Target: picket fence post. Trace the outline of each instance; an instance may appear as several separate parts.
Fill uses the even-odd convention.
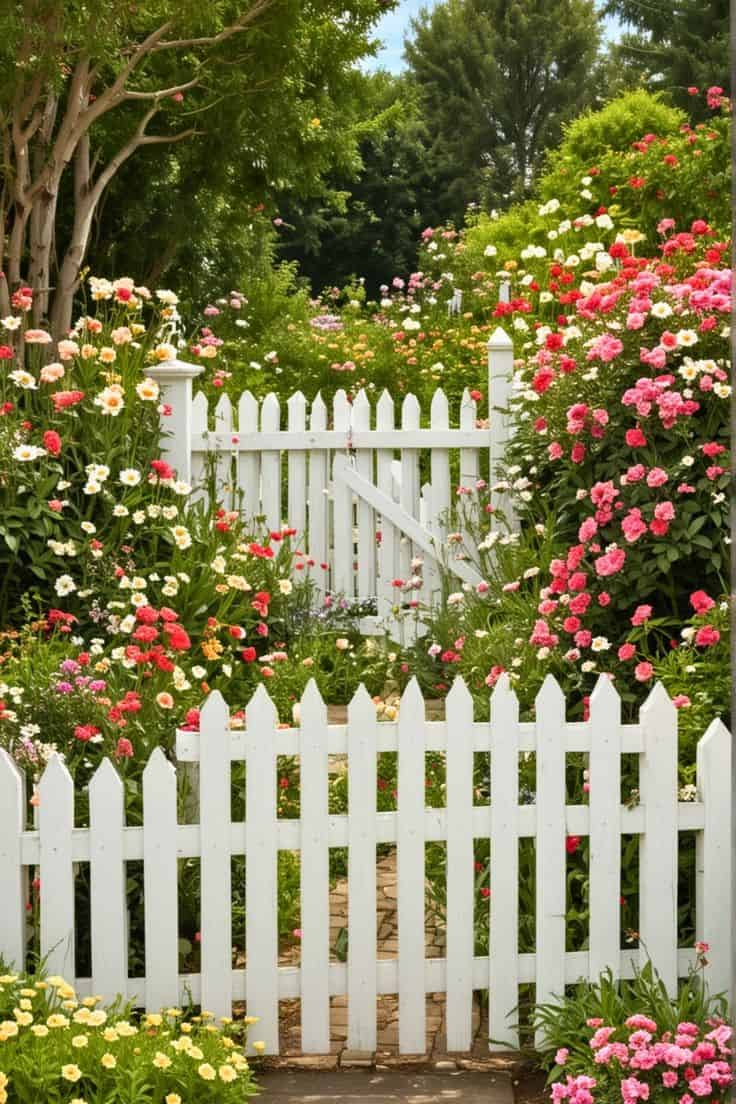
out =
[[[734,921],[725,902],[732,901],[732,880],[736,875],[732,867],[731,850],[734,811],[731,806],[731,767],[732,745],[731,735],[720,720],[715,719],[697,745],[697,777],[698,799],[704,803],[705,815],[704,829],[696,835],[696,938],[709,945],[705,976],[712,994],[723,992],[730,996],[734,935]]]
[[[512,434],[509,402],[512,396],[514,353],[512,340],[503,328],[497,327],[488,340],[488,406],[491,435],[489,454],[489,485],[491,489],[500,479],[504,453]],[[518,528],[518,522],[508,494],[491,491],[491,502],[494,507],[502,511],[513,528]]]
[[[161,407],[171,407],[171,414],[161,414],[160,423],[162,434],[161,455],[176,470],[178,479],[185,482],[191,482],[192,468],[191,460],[193,423],[192,410],[192,382],[205,370],[200,366],[174,359],[159,363],[149,368],[149,375],[159,384]]]

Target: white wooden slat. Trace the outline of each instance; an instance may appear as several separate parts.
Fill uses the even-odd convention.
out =
[[[280,531],[282,523],[281,496],[281,452],[274,450],[261,453],[261,497],[267,526],[270,531]],[[261,409],[261,429],[265,432],[278,430],[280,426],[280,405],[277,396],[271,391],[263,401]]]
[[[471,695],[462,679],[456,678],[446,700],[447,722],[452,732],[452,739],[448,747],[446,762],[447,849],[446,860],[447,882],[446,935],[446,1029],[447,1051],[468,1051],[472,1043],[474,929],[474,850],[472,810],[473,806],[473,704]]]
[[[380,530],[381,536],[378,552],[378,568],[377,589],[379,618],[388,619],[395,600],[395,592],[391,585],[393,579],[398,577],[398,532],[386,516],[380,515]],[[378,489],[387,497],[392,498],[393,484],[391,469],[393,458],[393,450],[383,449],[376,452],[377,483]],[[377,430],[393,430],[395,417],[393,399],[385,389],[377,402],[376,425]]]
[[[449,451],[445,449],[432,447],[430,458],[431,488],[431,531],[441,547],[447,538],[449,512],[451,504],[451,491]],[[438,388],[433,395],[430,412],[430,425],[433,430],[442,430],[449,427],[449,406],[446,394]]]
[[[201,743],[200,748],[199,797],[201,852],[201,963],[203,1008],[217,1016],[230,1016],[232,1012],[232,985],[231,851],[229,826],[231,819],[229,738],[229,710],[220,693],[215,691],[210,694],[201,711],[200,720]]]
[[[215,409],[215,428],[218,433],[227,435],[228,447],[217,451],[216,475],[217,497],[219,505],[226,509],[231,509],[233,505],[233,476],[232,472],[233,460],[232,444],[233,426],[233,413],[231,400],[227,394],[223,393],[218,400]]]
[[[590,976],[597,978],[604,969],[617,965],[620,948],[620,909],[614,907],[621,895],[621,702],[611,680],[605,675],[600,675],[590,700],[590,725],[593,734],[589,763],[590,780],[589,893],[590,914],[589,929]]]
[[[463,533],[464,544],[467,551],[474,559],[476,555],[476,546],[472,536],[471,523],[473,505],[477,502],[475,487],[479,477],[479,457],[478,448],[460,449],[460,488],[471,488],[471,494],[458,496],[458,509],[463,520],[460,528]],[[460,411],[460,429],[470,430],[475,426],[477,417],[477,406],[466,388],[462,397]]]
[[[412,592],[412,598],[416,598],[420,603],[426,607],[431,605],[433,600],[439,596],[441,581],[438,564],[434,557],[425,555],[421,550],[415,548],[415,556],[411,569],[413,574],[419,574],[423,582],[419,590]],[[432,517],[432,491],[431,484],[425,483],[421,488],[420,511],[420,521],[423,527],[429,530],[434,541],[434,531]],[[417,560],[421,561],[421,567],[415,568],[414,564]]]
[[[457,428],[434,430],[427,427],[409,430],[396,427],[388,430],[353,431],[352,444],[355,449],[399,449],[404,447],[418,449],[487,449],[491,440],[488,429],[471,428],[466,430]],[[291,432],[287,429],[269,432],[260,432],[254,437],[240,437],[236,443],[232,443],[232,435],[213,431],[204,436],[198,433],[192,437],[192,450],[225,448],[235,452],[247,452],[303,450],[312,448],[332,450],[344,447],[344,434],[334,428]]]
[[[75,974],[74,924],[75,920],[74,897],[74,878],[72,862],[72,830],[74,822],[74,785],[72,777],[62,759],[55,752],[50,757],[39,784],[40,879],[43,890],[41,898],[40,935],[41,956],[50,975],[58,974],[70,980]]]
[[[677,774],[677,726],[676,709],[661,683],[656,684],[639,712],[644,738],[645,750],[640,759],[640,797],[644,807],[645,830],[640,839],[640,875],[639,882],[640,904],[639,930],[641,937],[641,960],[650,959],[670,994],[675,995],[677,991],[677,862],[678,841],[677,818],[678,781]]]
[[[357,596],[362,597],[374,597],[376,592],[376,522],[373,510],[369,503],[359,497],[357,504],[356,515],[358,536],[357,541]],[[361,389],[355,398],[352,414],[352,424],[353,432],[370,431],[371,413],[370,403],[365,390]],[[355,455],[355,469],[365,478],[374,481],[374,452],[369,449],[359,449]]]
[[[0,954],[9,967],[21,970],[25,967],[25,916],[26,880],[22,863],[21,835],[25,826],[25,778],[10,755],[4,749],[0,749],[0,896],[2,903],[0,910]]]
[[[144,818],[143,833],[145,933],[145,1003],[148,1011],[156,1012],[165,1007],[176,1006],[178,999],[178,939],[177,800],[176,769],[158,746],[153,751],[143,772],[143,802]]]
[[[206,476],[206,451],[193,453],[191,459],[191,476],[193,491],[188,501],[192,502],[201,501],[207,502],[208,496],[202,484]],[[206,434],[208,429],[209,412],[207,398],[204,392],[200,391],[195,396],[192,402],[192,437]],[[205,436],[205,442],[209,443]]]
[[[345,391],[341,389],[335,393],[333,401],[333,423],[336,430],[345,433],[345,449],[341,450],[336,449],[333,456],[333,475],[332,494],[333,516],[333,560],[332,564],[333,590],[349,599],[354,595],[353,505],[353,497],[352,492],[340,475],[345,458],[351,419],[351,409]]]
[[[310,451],[309,458],[308,546],[309,557],[314,560],[314,564],[310,569],[310,576],[319,600],[330,586],[330,574],[320,565],[328,562],[327,526],[328,515],[327,483],[329,452],[320,449]],[[319,392],[311,405],[310,416],[310,430],[316,431],[325,429],[327,424],[327,408]]]
[[[261,476],[260,465],[260,454],[256,452],[239,452],[237,460],[238,474],[238,487],[242,495],[242,507],[244,515],[247,519],[252,519],[262,514],[260,495]],[[258,402],[249,390],[241,395],[238,405],[238,435],[240,439],[252,437],[258,433]]]
[[[124,813],[124,792],[121,778],[109,759],[105,758],[95,772],[89,786],[90,834],[90,868],[91,882],[90,899],[92,976],[94,991],[107,1002],[126,992],[128,972],[126,873],[123,848]]]
[[[348,917],[349,933],[348,956],[348,1045],[350,1049],[373,1052],[376,1048],[377,945],[376,910],[376,791],[377,784],[376,721],[375,706],[362,683],[348,706]]]
[[[276,757],[274,736],[278,719],[275,707],[261,682],[246,708],[246,898],[247,1012],[259,1017],[258,1032],[252,1037],[265,1042],[265,1054],[279,1054],[278,1023],[278,871]]]
[[[566,926],[566,845],[565,796],[565,752],[564,747],[565,701],[558,683],[548,674],[536,699],[536,757],[537,779],[536,807],[537,817],[536,858],[536,1003],[546,1003],[564,995],[564,965]]]
[[[518,802],[519,780],[519,738],[518,721],[519,707],[516,695],[511,689],[508,674],[503,674],[496,683],[491,698],[491,806],[489,1020],[490,1049],[519,1048],[518,1032],[513,1025],[518,1001],[519,969],[518,936],[519,914],[519,807]]]
[[[514,364],[513,341],[503,328],[497,326],[488,342],[488,395],[490,436],[489,459],[489,483],[491,488],[500,481],[505,451],[513,430],[509,409],[509,402],[513,394],[512,387]],[[518,521],[513,510],[509,494],[491,491],[491,502],[494,508],[501,511],[513,529],[518,529]],[[491,528],[498,528],[498,523],[491,517]]]
[[[307,453],[302,450],[289,450],[287,457],[288,480],[287,485],[288,506],[287,521],[290,528],[296,529],[297,533],[296,539],[297,547],[303,547],[306,531],[307,469]],[[290,396],[287,402],[288,418],[288,428],[290,432],[303,432],[306,428],[306,399],[302,392],[298,391]]]
[[[424,740],[425,706],[417,680],[413,677],[401,697],[399,720],[397,849],[399,970],[399,1052],[411,1054],[424,1053],[426,1041],[426,999],[422,983],[425,965],[425,861],[424,810],[426,797],[425,778],[425,745]]]
[[[697,745],[697,775],[698,795],[705,807],[705,827],[696,837],[697,938],[709,945],[704,977],[711,993],[731,992],[734,927],[729,905],[732,900],[731,880],[734,876],[731,859],[731,847],[734,811],[731,804],[731,768],[732,746],[731,735],[720,720],[715,719]]]
[[[403,509],[415,519],[419,520],[420,490],[419,450],[402,448],[401,453],[401,481],[400,502]],[[421,419],[419,402],[414,394],[407,394],[402,402],[402,429],[410,430],[419,429]],[[403,579],[409,579],[411,572],[410,562],[413,556],[413,552],[409,539],[403,538],[400,547],[400,574]]]
[[[329,950],[330,944],[328,787],[327,711],[314,679],[308,683],[301,700],[300,727],[301,857],[301,999],[302,1049],[304,1053],[327,1054],[330,1050]]]

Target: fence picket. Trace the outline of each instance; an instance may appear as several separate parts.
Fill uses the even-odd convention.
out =
[[[230,785],[229,710],[220,693],[214,690],[207,699],[200,714],[200,751],[199,794],[201,853],[201,949],[202,1007],[218,1016],[230,1016],[232,1009],[232,935],[231,906]]]
[[[401,476],[400,503],[404,510],[414,518],[419,519],[420,489],[419,450],[402,448],[401,453]],[[415,394],[407,394],[402,402],[402,430],[418,429],[420,425],[420,406]],[[402,578],[408,580],[411,574],[412,546],[408,538],[402,537],[400,543],[399,573]]]
[[[280,531],[282,524],[281,497],[281,453],[273,448],[261,453],[261,490],[262,510],[266,520],[266,524],[270,531]],[[265,433],[277,432],[280,428],[280,403],[275,393],[270,392],[263,401],[261,409],[261,431]]]
[[[0,952],[9,967],[21,970],[25,964],[25,880],[22,862],[21,835],[25,826],[25,790],[24,777],[9,754],[4,749],[0,749],[0,888],[0,893],[3,903],[0,913]]]
[[[395,599],[395,593],[391,585],[398,572],[398,534],[392,523],[383,516],[380,520],[380,542],[378,552],[378,572],[377,589],[379,618],[388,619]],[[379,490],[393,499],[393,478],[392,473],[393,449],[379,449],[376,454],[377,458],[377,483]],[[376,425],[377,430],[393,430],[395,422],[394,402],[387,390],[383,390],[377,404]]]
[[[329,575],[321,565],[327,563],[327,531],[328,514],[327,491],[328,452],[323,449],[311,451],[309,461],[309,497],[308,526],[309,532],[308,547],[309,557],[315,562],[310,569],[310,577],[314,585],[318,598],[323,596],[329,585]],[[327,408],[319,392],[311,405],[310,416],[310,431],[320,431],[327,428]]]
[[[333,422],[335,430],[345,435],[345,450],[336,449],[333,458],[332,502],[333,506],[333,541],[334,557],[332,586],[334,590],[349,599],[353,594],[354,565],[353,530],[353,492],[339,476],[342,464],[351,463],[346,454],[348,435],[350,430],[351,410],[345,391],[341,389],[336,392],[333,402]]]
[[[301,851],[301,1004],[302,1048],[305,1053],[326,1054],[330,1049],[329,961],[329,865],[327,711],[314,679],[310,679],[301,699],[300,729]]]
[[[348,705],[348,790],[349,810],[348,833],[348,918],[349,932],[348,955],[348,1046],[354,1050],[374,1051],[376,1046],[377,944],[376,913],[376,796],[377,778],[376,717],[375,706],[362,683]]]
[[[233,505],[233,463],[234,457],[230,443],[226,446],[217,450],[216,475],[216,483],[218,499],[226,509],[231,509]],[[215,409],[215,432],[227,434],[231,437],[233,430],[233,414],[231,400],[227,394],[223,393],[218,400]]]
[[[476,557],[476,545],[472,535],[472,513],[473,505],[477,500],[475,493],[458,497],[458,508],[462,521],[460,527],[465,548],[470,555]],[[460,487],[474,490],[479,478],[479,460],[478,449],[460,449]],[[460,425],[462,429],[470,430],[476,425],[477,413],[477,404],[470,396],[468,389],[464,389],[460,411]]]
[[[590,726],[596,737],[592,739],[589,764],[590,778],[589,892],[590,911],[589,928],[589,968],[591,977],[597,977],[608,965],[618,977],[618,959],[620,947],[620,911],[611,907],[611,902],[619,899],[621,891],[621,736],[620,725],[621,705],[619,696],[609,677],[600,675],[590,700]]]
[[[519,882],[519,757],[518,698],[511,688],[508,675],[503,673],[496,683],[491,698],[491,813],[489,1003],[489,1037],[494,1040],[489,1049],[518,1048],[519,1038],[511,1018],[518,1002],[519,961],[518,956]]]
[[[670,994],[676,993],[678,976],[677,951],[677,730],[676,709],[661,683],[656,684],[639,712],[645,749],[640,760],[640,792],[645,812],[645,829],[640,841],[640,908],[641,960],[650,959]]]
[[[244,452],[238,452],[238,488],[242,495],[242,508],[246,519],[253,519],[262,513],[260,497],[261,474],[260,469],[260,454],[256,452]],[[238,406],[238,432],[240,437],[246,438],[258,432],[258,402],[249,390],[241,395]]]
[[[206,465],[207,455],[206,451],[197,451],[192,453],[191,464],[191,477],[193,490],[190,501],[202,501],[207,502],[208,496],[203,484],[206,474]],[[192,434],[200,436],[206,434],[208,430],[209,418],[208,402],[205,393],[200,391],[194,397],[192,401]]]
[[[49,974],[58,974],[69,980],[75,977],[74,924],[74,877],[72,861],[72,831],[74,823],[74,785],[72,777],[62,759],[55,752],[50,757],[39,784],[40,877],[45,901],[53,903],[53,907],[41,907],[40,938],[41,955]]]
[[[357,528],[358,532],[357,547],[357,595],[362,598],[376,595],[376,523],[373,508],[363,498],[358,498],[357,507]],[[355,398],[352,414],[352,424],[355,432],[370,431],[371,413],[370,404],[365,390],[361,389]],[[369,449],[357,449],[355,456],[356,471],[372,483],[374,478],[373,463],[374,452]]]
[[[123,846],[123,834],[125,817],[123,783],[109,758],[105,758],[95,772],[89,784],[91,889],[90,896],[91,924],[92,979],[94,992],[108,1001],[127,991],[128,957],[126,874]]]
[[[288,502],[288,511],[287,518],[289,526],[297,531],[296,539],[299,546],[303,546],[306,533],[306,478],[307,452],[302,450],[289,450],[287,466],[288,476],[287,488]],[[288,417],[288,428],[291,433],[304,432],[306,428],[306,399],[302,392],[298,391],[290,396],[287,403]]]
[[[731,766],[732,746],[731,735],[720,720],[715,719],[697,745],[697,773],[698,797],[705,807],[705,826],[696,836],[696,893],[697,939],[709,944],[708,965],[705,969],[705,979],[712,993],[729,992],[734,936],[733,918],[721,902],[732,900],[731,879],[735,876],[730,859],[734,812],[731,807]]]
[[[448,518],[451,501],[451,489],[449,455],[449,450],[433,448],[430,457],[431,485],[431,530],[439,547],[443,545],[446,539],[448,530]],[[433,395],[430,413],[431,429],[442,430],[449,428],[449,406],[447,397],[442,389],[437,389]]]
[[[536,839],[536,1003],[545,1003],[564,995],[565,971],[566,896],[565,797],[565,701],[558,683],[548,674],[535,701],[536,718],[535,722],[537,783],[536,806],[537,816]]]
[[[474,927],[473,773],[473,700],[462,678],[456,678],[446,700],[447,726],[453,737],[448,743],[446,766],[447,844],[446,864],[447,876],[447,901],[453,904],[447,909],[446,928],[446,1038],[448,1051],[470,1050],[472,1036]]]
[[[398,934],[399,946],[399,1049],[401,1053],[423,1053],[425,1048],[426,998],[423,984],[425,964],[425,841],[424,836],[425,780],[425,706],[417,680],[413,677],[402,695],[399,714],[398,804],[397,825]]]
[[[178,1003],[178,903],[176,770],[158,746],[153,751],[143,772],[143,827],[146,985],[146,1009],[153,1012]]]
[[[275,734],[278,717],[273,703],[261,682],[247,705],[245,738],[246,758],[246,915],[258,918],[247,923],[246,934],[247,971],[246,976],[246,997],[248,1014],[259,1016],[258,1038],[266,1043],[266,1053],[277,1054],[279,1050],[278,1027],[278,858]]]

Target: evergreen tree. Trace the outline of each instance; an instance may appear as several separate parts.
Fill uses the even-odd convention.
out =
[[[482,199],[495,206],[527,192],[545,150],[558,140],[562,125],[595,100],[595,76],[600,36],[599,20],[593,0],[446,0],[412,22],[413,37],[405,44],[409,73],[418,90],[425,130],[428,169],[434,180],[439,216],[460,221],[469,202]]]

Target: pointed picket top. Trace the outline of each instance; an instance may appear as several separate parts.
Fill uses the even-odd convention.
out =
[[[395,418],[394,402],[392,397],[388,391],[384,389],[379,398],[377,404],[377,428],[382,429],[394,428]]]
[[[477,411],[476,402],[471,397],[467,387],[463,392],[460,407],[460,427],[463,429],[471,429],[475,427]]]
[[[369,399],[365,389],[361,389],[354,399],[352,411],[352,421],[354,428],[362,430],[370,430],[371,416],[371,407]]]
[[[716,757],[720,754],[730,753],[732,736],[729,730],[720,718],[715,718],[709,725],[704,734],[698,742],[698,750]]]
[[[412,676],[403,693],[400,700],[399,721],[401,724],[402,719],[408,720],[417,718],[424,719],[425,713],[425,704],[418,681],[415,676]]]
[[[517,696],[512,684],[508,672],[503,672],[497,680],[492,690],[490,699],[492,719],[494,711],[501,709],[507,709],[518,717],[519,705]]]
[[[38,791],[42,808],[44,799],[47,791],[52,792],[58,787],[64,787],[73,796],[73,779],[63,759],[58,753],[54,752],[50,755],[38,785]]]
[[[91,804],[97,796],[103,801],[123,796],[123,782],[118,772],[109,757],[105,757],[93,774],[89,784],[89,792]]]
[[[219,690],[213,690],[208,696],[200,712],[200,729],[203,733],[204,729],[216,731],[229,729],[230,721],[228,705]]]
[[[513,350],[513,342],[510,336],[502,327],[498,326],[490,336],[487,345],[488,350],[505,350],[509,349]]]
[[[238,427],[241,432],[256,432],[258,428],[258,403],[254,395],[248,390],[241,394],[238,405]]]
[[[144,788],[151,787],[153,793],[158,782],[168,784],[171,778],[176,779],[176,770],[173,764],[168,758],[161,747],[157,745],[152,752],[143,770],[143,782]]]
[[[446,702],[448,711],[452,710],[457,713],[469,711],[471,721],[473,716],[473,701],[472,696],[464,680],[461,676],[456,676],[447,695]]]
[[[419,402],[417,398],[413,393],[409,393],[405,397],[402,403],[402,428],[419,428],[421,415]]]
[[[314,430],[318,430],[326,428],[327,422],[327,407],[319,391],[311,404],[310,417],[310,429]]]
[[[333,399],[333,422],[335,430],[347,430],[350,424],[351,409],[350,404],[344,389],[338,389],[335,393]]]
[[[305,717],[310,717],[321,720],[326,720],[326,712],[327,708],[314,678],[310,678],[302,694],[300,703],[301,707],[301,722],[304,723]]]
[[[547,673],[541,688],[537,694],[535,700],[536,713],[538,720],[545,711],[557,712],[561,713],[564,719],[566,703],[563,692],[557,681],[553,675]]]
[[[601,714],[605,714],[607,710],[620,710],[620,697],[611,678],[606,673],[600,673],[590,697],[590,713],[600,710]]]
[[[352,698],[348,704],[348,721],[350,725],[355,721],[359,721],[367,719],[372,722],[376,720],[376,707],[364,684],[360,683]]]
[[[196,433],[202,433],[207,431],[209,418],[209,410],[207,397],[203,391],[199,391],[195,396],[192,403],[192,430]]]
[[[306,414],[306,399],[303,393],[298,390],[290,395],[287,401],[287,407],[289,418],[290,424],[293,419],[300,419]]]
[[[215,427],[217,432],[226,432],[231,430],[233,425],[233,414],[231,401],[227,393],[223,393],[220,397],[215,408]]]
[[[276,708],[265,687],[264,683],[259,683],[246,707],[246,727],[251,729],[260,723],[267,727],[276,725],[278,717]]]
[[[640,719],[642,723],[650,723],[651,719],[659,715],[671,723],[673,717],[676,717],[677,710],[661,681],[657,681],[640,708]]]
[[[449,403],[445,393],[442,389],[437,388],[434,393],[431,401],[430,414],[430,418],[431,428],[449,428]]]
[[[22,772],[13,758],[5,749],[0,748],[0,779],[4,780],[6,785],[14,787],[18,786],[22,789],[24,777]]]
[[[261,411],[261,427],[262,431],[278,431],[280,428],[280,406],[278,398],[274,392],[270,392],[263,401]]]

